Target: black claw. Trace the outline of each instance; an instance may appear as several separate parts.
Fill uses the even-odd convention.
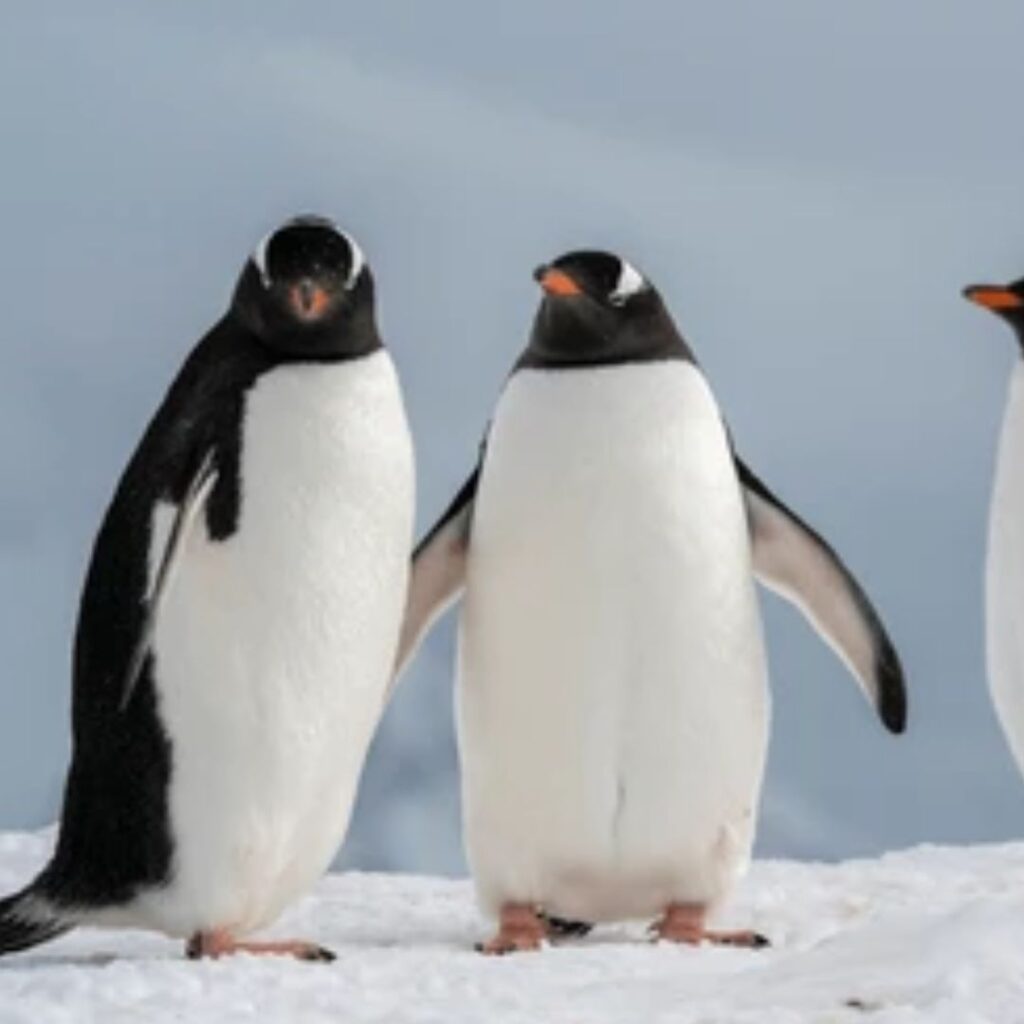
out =
[[[336,954],[328,948],[321,946],[315,946],[301,956],[302,961],[311,962],[327,963],[334,962],[337,958]]]
[[[771,942],[765,935],[755,932],[738,936],[726,942],[725,944],[734,947],[749,949],[762,949],[771,947]]]

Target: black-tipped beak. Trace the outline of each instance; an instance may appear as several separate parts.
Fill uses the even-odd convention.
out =
[[[301,279],[289,289],[289,302],[294,313],[300,320],[309,321],[319,319],[330,305],[330,297],[325,289],[309,277]]]
[[[1024,300],[1013,291],[1002,286],[984,285],[972,285],[963,289],[963,296],[969,301],[997,313],[1009,310],[1021,308],[1024,304]]]

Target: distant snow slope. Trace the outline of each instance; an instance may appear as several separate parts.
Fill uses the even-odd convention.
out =
[[[44,947],[0,961],[0,1024],[144,1024],[260,1021],[269,1024],[365,1023],[596,1024],[623,1022],[698,1024],[843,1024],[860,1020],[873,1024],[1017,1024],[1024,1021],[1024,844],[969,848],[924,847],[873,860],[830,865],[759,862],[723,920],[755,927],[773,937],[775,949],[764,952],[679,948],[646,943],[643,925],[601,930],[584,942],[504,959],[484,959],[470,948],[484,932],[467,883],[394,875],[331,875],[276,931],[324,942],[339,954],[332,966],[250,958],[194,963],[183,960],[180,947],[153,934],[83,930]],[[27,879],[46,857],[51,838],[48,834],[0,834],[0,885],[5,891]]]

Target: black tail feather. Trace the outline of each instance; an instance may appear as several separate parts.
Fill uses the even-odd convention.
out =
[[[582,938],[588,935],[594,928],[591,924],[541,913],[540,917],[544,922],[553,938]]]
[[[72,929],[74,923],[60,916],[45,898],[39,896],[31,886],[21,892],[0,900],[0,955],[21,951],[43,943]]]

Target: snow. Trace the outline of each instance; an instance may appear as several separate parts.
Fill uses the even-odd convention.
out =
[[[339,955],[331,966],[249,956],[216,962],[186,962],[180,947],[155,934],[81,930],[46,946],[0,961],[0,1024],[94,1024],[204,1022],[451,1024],[457,1022],[591,1024],[626,1022],[689,1024],[844,1024],[857,1021],[872,1024],[1017,1024],[1024,1021],[1024,844],[959,848],[922,847],[872,860],[829,865],[775,861],[757,862],[720,922],[753,927],[771,936],[776,946],[764,952],[651,945],[641,924],[599,930],[586,940],[518,956],[490,960],[472,952],[472,944],[486,933],[467,882],[397,875],[333,874],[279,923],[276,934],[322,941]],[[18,887],[44,862],[53,834],[0,834],[0,890]]]

